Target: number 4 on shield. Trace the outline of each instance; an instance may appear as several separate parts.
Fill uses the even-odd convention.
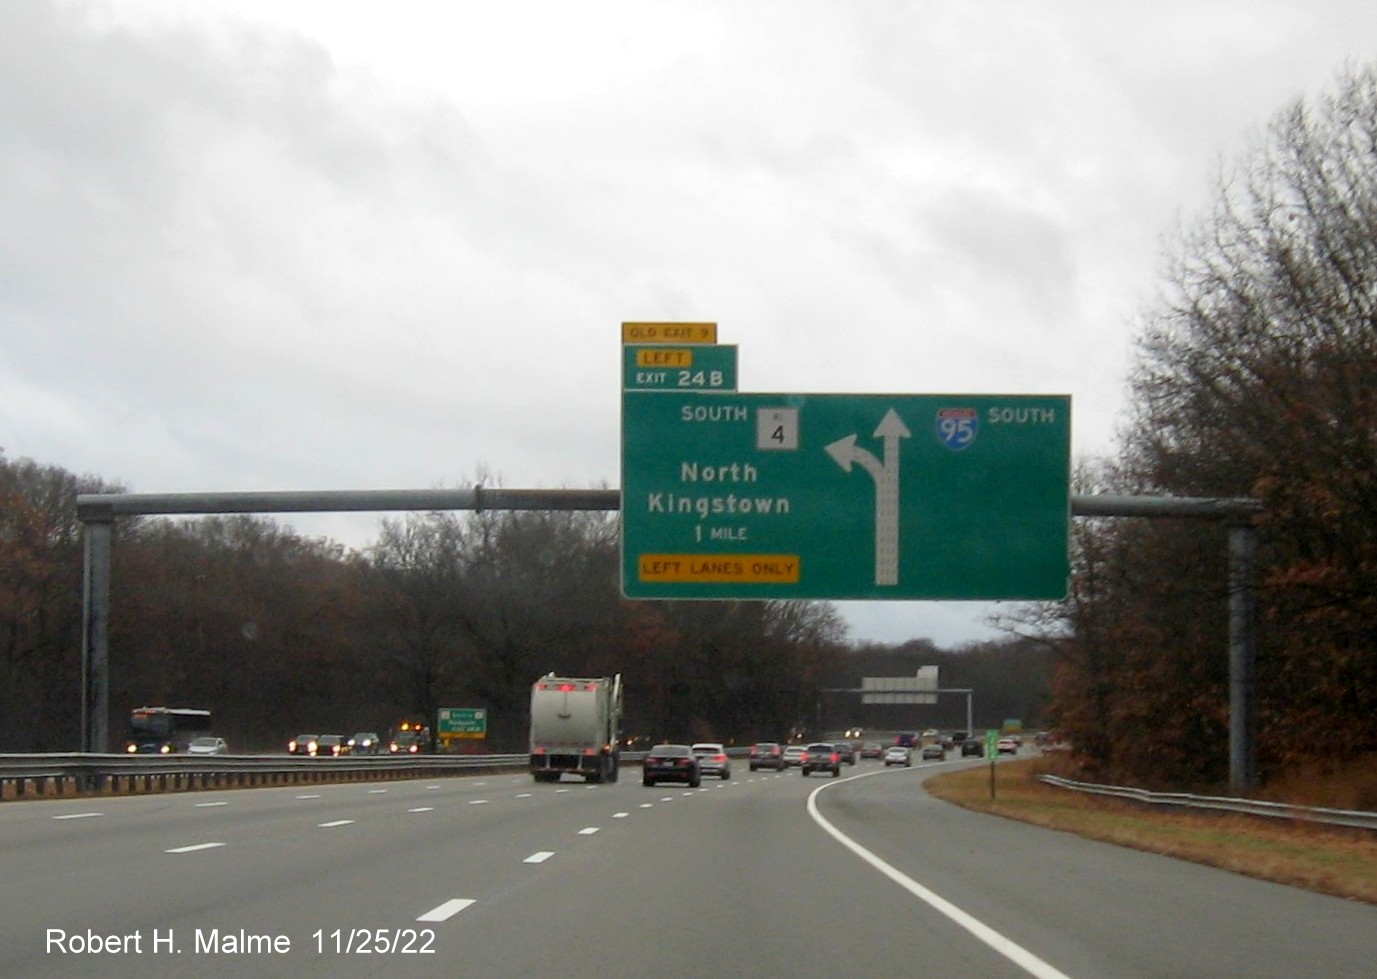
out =
[[[799,444],[798,408],[781,407],[779,408],[761,408],[757,409],[756,446],[757,450],[798,450]]]

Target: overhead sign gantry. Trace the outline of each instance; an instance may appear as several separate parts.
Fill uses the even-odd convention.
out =
[[[624,352],[622,434],[623,591],[629,598],[780,599],[1060,599],[1066,594],[1069,566],[1070,397],[1057,395],[765,394],[739,392],[727,383],[633,384],[635,354]],[[666,330],[690,361],[730,363],[734,379],[736,354],[706,354],[711,347],[682,344],[682,331]]]

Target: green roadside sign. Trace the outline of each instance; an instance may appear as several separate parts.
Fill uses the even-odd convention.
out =
[[[439,708],[437,714],[437,735],[441,737],[472,738],[477,739],[486,738],[487,712],[485,708]]]
[[[626,597],[650,599],[1061,599],[1066,593],[1069,570],[1070,397],[1034,395],[856,395],[624,390],[622,413],[622,580]]]

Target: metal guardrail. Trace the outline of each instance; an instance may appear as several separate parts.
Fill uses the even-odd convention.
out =
[[[323,758],[284,755],[224,755],[220,756],[62,753],[54,754],[0,754],[0,801],[92,794],[119,795],[192,790],[435,777],[491,771],[521,771],[529,767],[529,754],[433,754],[398,756],[350,756]],[[621,752],[622,764],[639,764],[647,752]],[[744,748],[729,748],[728,755],[742,758],[749,752]]]
[[[31,755],[0,755],[0,799],[55,797],[76,794],[121,794],[350,781],[430,777],[495,770],[523,769],[530,763],[528,754],[488,755],[431,754],[415,756],[348,756],[337,758],[317,758],[290,756],[251,756],[139,755],[70,753]]]
[[[1313,807],[1246,799],[1195,795],[1184,793],[1160,793],[1134,788],[1079,782],[1052,775],[1041,775],[1040,780],[1051,785],[1085,793],[1126,799],[1147,804],[1232,812],[1271,818],[1305,821],[1373,830],[1377,830],[1377,812]]]

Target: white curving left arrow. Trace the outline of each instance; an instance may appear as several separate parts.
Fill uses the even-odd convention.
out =
[[[871,475],[876,487],[875,549],[875,584],[882,586],[896,585],[898,581],[899,551],[899,495],[900,439],[911,437],[910,431],[894,409],[890,409],[872,434],[882,440],[883,462],[867,450],[856,446],[857,437],[854,433],[826,446],[825,450],[845,472],[850,472],[853,464],[858,464]]]

